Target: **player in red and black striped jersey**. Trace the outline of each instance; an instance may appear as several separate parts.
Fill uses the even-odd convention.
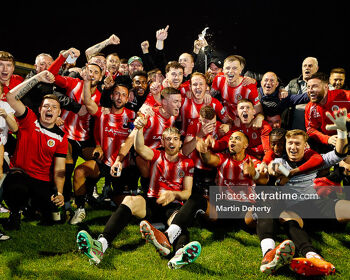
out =
[[[4,197],[7,204],[11,211],[8,226],[14,229],[18,229],[20,224],[20,210],[24,209],[30,198],[33,206],[41,212],[43,221],[46,222],[51,222],[51,215],[55,205],[60,206],[64,204],[63,190],[65,167],[65,160],[67,152],[68,143],[67,138],[63,132],[57,127],[55,123],[61,112],[60,108],[60,104],[56,96],[46,94],[39,109],[39,119],[34,112],[24,106],[20,99],[26,93],[35,85],[39,82],[53,83],[54,77],[49,71],[43,71],[22,83],[10,91],[7,95],[7,100],[10,105],[15,111],[15,115],[19,124],[19,128],[15,153],[11,161],[11,171],[4,183]]]
[[[91,125],[92,117],[85,109],[85,114],[76,114],[70,111],[62,110],[61,118],[64,122],[61,128],[66,133],[69,140],[69,147],[66,164],[66,177],[70,179],[73,173],[78,156],[80,156],[85,159],[91,159],[95,152],[93,148],[95,146],[91,136],[92,135],[90,127]],[[62,76],[58,75],[59,69],[69,56],[76,57],[80,54],[79,50],[72,48],[63,52],[51,65],[48,70],[55,75],[55,84],[62,88],[66,89],[66,94],[78,103],[83,105],[83,80],[66,76]],[[100,104],[101,94],[97,87],[102,78],[102,69],[96,64],[88,64],[83,71],[87,71],[93,76],[93,80],[91,88],[91,96],[95,103]],[[64,194],[67,203],[70,199],[70,197],[72,190],[71,180],[66,180],[64,188]]]

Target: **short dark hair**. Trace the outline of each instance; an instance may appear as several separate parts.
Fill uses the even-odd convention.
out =
[[[98,64],[94,63],[88,63],[88,65],[93,65],[98,67],[100,71],[100,73],[102,73],[102,69]],[[84,67],[83,66],[83,68],[84,68]]]
[[[147,79],[148,77],[146,72],[144,71],[136,71],[132,74],[131,79],[133,80],[135,76],[142,76],[146,78]]]
[[[184,67],[177,61],[172,61],[168,62],[168,63],[165,68],[165,73],[168,73],[170,70],[170,68],[181,69],[184,71]]]
[[[177,89],[170,87],[165,87],[161,92],[161,99],[163,99],[169,96],[170,95],[177,94],[181,94],[181,92]]]
[[[110,57],[111,56],[117,56],[119,59],[119,55],[115,52],[113,53],[108,54],[106,58]]]
[[[336,73],[343,74],[345,75],[346,73],[344,68],[339,68],[341,67],[337,68],[333,68],[330,72],[330,74]]]
[[[121,64],[127,64],[128,63],[128,59],[124,58],[121,58],[120,61]]]
[[[287,132],[284,128],[274,128],[270,131],[269,135],[270,139],[272,136],[275,136],[285,139],[285,136]]]
[[[59,105],[60,103],[59,99],[56,95],[52,94],[45,94],[47,95],[43,96],[42,101],[40,106],[42,106],[42,105],[44,101],[44,100],[49,99],[50,99],[54,100],[58,102]]]
[[[326,74],[321,72],[317,72],[313,74],[312,74],[309,80],[314,79],[318,79],[323,82],[328,84],[329,80],[329,76]]]
[[[90,58],[98,56],[106,57],[105,54],[104,54],[100,52],[98,53],[96,53],[90,56]]]
[[[214,118],[216,115],[215,111],[211,106],[207,105],[206,105],[201,108],[199,113],[201,117],[203,117],[205,119],[210,120],[214,119]]]

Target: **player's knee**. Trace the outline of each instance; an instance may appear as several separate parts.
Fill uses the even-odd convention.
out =
[[[85,168],[81,165],[79,166],[77,166],[74,171],[74,176],[73,174],[74,179],[82,178],[84,177],[85,179],[86,175],[86,168]]]
[[[302,229],[304,224],[302,218],[296,213],[292,211],[282,211],[279,217],[280,224],[281,222],[282,224],[289,221],[293,220],[297,222]]]
[[[144,198],[141,196],[127,196],[123,199],[122,203],[130,208],[133,214],[137,213],[144,203]]]

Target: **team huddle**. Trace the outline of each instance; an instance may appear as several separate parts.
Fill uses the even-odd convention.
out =
[[[263,258],[260,267],[261,273],[272,274],[285,264],[300,275],[327,275],[335,273],[335,266],[324,259],[314,247],[304,225],[310,219],[332,219],[342,223],[350,220],[350,198],[345,186],[350,178],[350,156],[348,159],[348,113],[350,109],[350,91],[344,90],[345,72],[340,68],[333,69],[329,77],[319,71],[317,58],[309,57],[302,62],[302,75],[284,86],[275,73],[244,73],[246,62],[242,56],[230,55],[223,59],[211,56],[206,69],[201,65],[199,52],[208,45],[204,38],[195,41],[193,53],[182,53],[177,61],[168,61],[163,50],[168,31],[168,27],[156,31],[156,49],[150,52],[148,41],[141,43],[142,55],[120,60],[118,53],[102,54],[104,47],[120,44],[119,38],[115,35],[85,50],[87,63],[81,68],[75,66],[81,51],[74,48],[61,51],[56,60],[46,53],[39,54],[35,61],[35,69],[24,78],[14,74],[15,60],[10,53],[0,50],[0,141],[0,174],[3,179],[0,195],[9,211],[9,218],[3,226],[5,230],[20,230],[22,216],[37,217],[43,225],[53,225],[58,209],[63,209],[59,221],[66,222],[66,210],[72,210],[74,200],[74,211],[68,222],[73,225],[83,224],[89,212],[85,208],[87,204],[94,206],[93,193],[96,184],[102,177],[106,182],[102,193],[117,206],[97,240],[86,231],[80,231],[76,238],[79,250],[86,255],[91,263],[99,264],[108,248],[123,229],[136,218],[140,220],[140,235],[154,246],[161,255],[169,259],[168,267],[175,270],[193,262],[200,256],[202,249],[200,240],[191,241],[189,229],[202,219],[214,224],[224,217],[234,224],[238,219],[255,228],[260,241]],[[275,245],[277,229],[283,228],[289,239]],[[215,208],[214,199],[219,193],[221,206]],[[293,197],[293,199],[271,199],[277,192],[280,197]],[[11,238],[0,232],[1,241]],[[83,163],[77,164],[78,157],[85,159]]]

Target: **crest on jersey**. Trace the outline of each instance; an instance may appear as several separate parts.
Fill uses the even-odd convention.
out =
[[[185,174],[185,173],[181,168],[178,172],[178,176],[181,178],[184,178]]]
[[[49,139],[47,142],[47,144],[50,148],[51,147],[55,146],[55,141],[53,139]]]
[[[252,139],[257,139],[257,135],[254,131],[252,134]]]
[[[237,102],[242,99],[242,96],[239,94],[236,95],[237,101]]]
[[[338,109],[340,108],[336,105],[333,105],[331,109],[333,112],[336,111],[340,110]]]

